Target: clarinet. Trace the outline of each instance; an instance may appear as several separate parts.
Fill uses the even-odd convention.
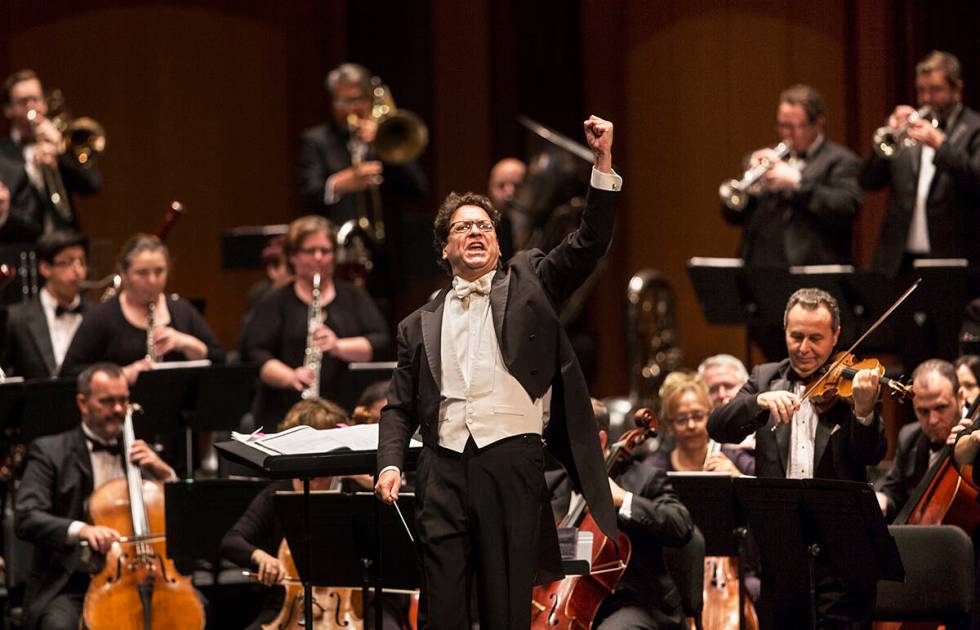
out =
[[[146,348],[146,354],[145,359],[151,362],[158,362],[160,358],[157,354],[154,348],[153,332],[155,324],[155,302],[150,302],[147,306],[147,325]]]
[[[313,374],[313,382],[303,390],[301,396],[304,400],[320,398],[320,374],[322,358],[322,351],[314,340],[314,335],[321,325],[322,316],[321,315],[320,293],[321,275],[317,271],[313,276],[312,297],[308,313],[307,328],[307,342],[304,354],[304,361],[303,366],[311,370]]]

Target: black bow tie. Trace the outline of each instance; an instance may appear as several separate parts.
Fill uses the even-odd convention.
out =
[[[112,444],[106,444],[88,437],[85,437],[91,447],[91,452],[95,453],[100,451],[104,451],[110,454],[119,457],[122,453],[122,448],[120,443]]]
[[[56,319],[66,314],[82,314],[82,306],[80,301],[76,306],[72,307],[65,307],[60,304],[56,306],[55,313]]]
[[[930,441],[929,444],[929,448],[930,452],[936,452],[942,449],[945,445],[944,443],[934,443]]]

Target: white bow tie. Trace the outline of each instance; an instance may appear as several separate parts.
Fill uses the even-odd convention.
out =
[[[453,290],[456,295],[463,303],[464,307],[468,307],[469,299],[470,295],[474,293],[481,295],[489,295],[491,287],[491,276],[487,274],[472,282],[466,280],[458,276],[454,277],[453,282]]]

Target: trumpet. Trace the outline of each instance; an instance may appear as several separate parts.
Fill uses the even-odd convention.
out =
[[[873,148],[876,154],[885,159],[891,159],[900,151],[917,145],[918,141],[907,134],[912,125],[920,120],[926,120],[936,128],[940,122],[934,115],[930,106],[926,105],[909,115],[904,123],[895,129],[887,125],[878,128],[873,134]]]
[[[742,210],[747,206],[750,196],[758,193],[761,188],[759,181],[764,174],[774,166],[775,161],[765,158],[758,164],[746,170],[740,180],[732,179],[722,183],[719,188],[719,198],[729,208],[733,210]],[[787,156],[790,150],[789,146],[784,142],[779,142],[773,149],[776,155],[777,160],[781,160]]]

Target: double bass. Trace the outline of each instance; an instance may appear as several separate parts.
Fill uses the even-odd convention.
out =
[[[593,546],[589,575],[569,576],[562,580],[534,588],[532,592],[531,629],[536,630],[552,628],[589,630],[602,601],[614,590],[626,569],[632,552],[630,540],[623,532],[619,532],[617,541],[609,541],[587,510],[586,502],[582,499],[558,524],[559,528],[575,527],[581,531],[592,532]],[[643,441],[655,434],[656,418],[650,409],[641,409],[635,414],[636,428],[627,432],[612,446],[606,459],[607,474],[611,477],[616,475]]]
[[[125,478],[112,480],[97,488],[90,500],[90,513],[93,524],[115,529],[124,538],[115,542],[106,554],[104,568],[92,577],[84,600],[83,619],[85,627],[94,630],[109,628],[117,630],[191,630],[204,628],[205,616],[203,605],[188,578],[179,574],[166,553],[164,495],[162,483],[143,479],[139,467],[129,461],[128,455],[135,440],[132,416],[136,405],[128,405],[123,428],[122,442]]]

